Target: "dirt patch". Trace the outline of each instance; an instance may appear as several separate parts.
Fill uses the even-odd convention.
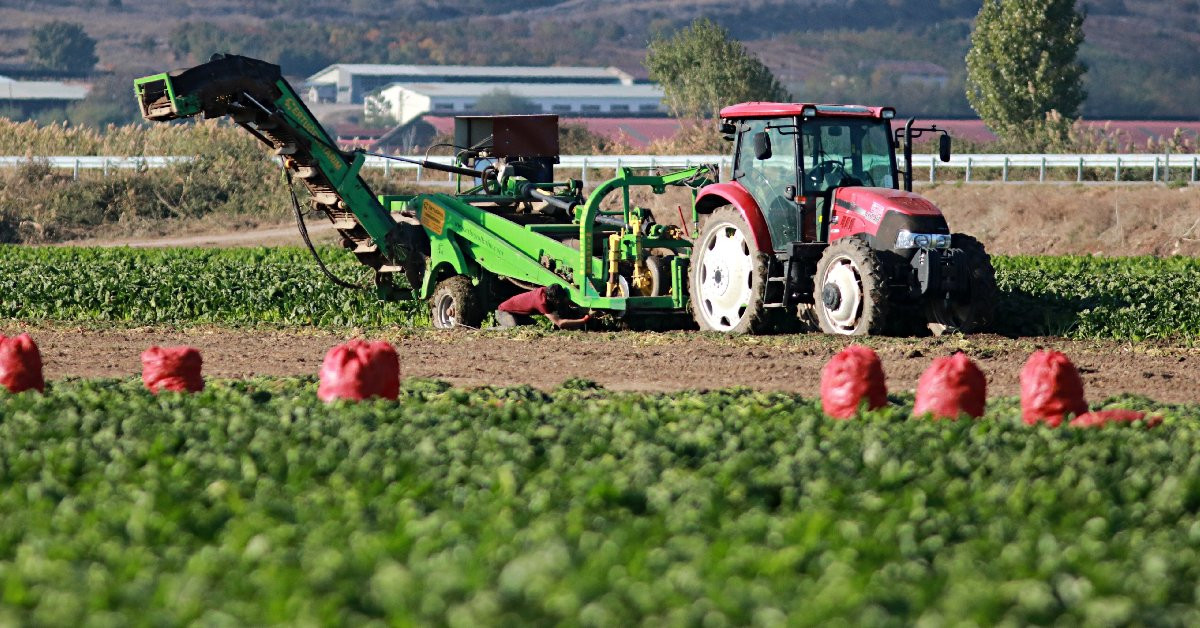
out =
[[[392,341],[400,352],[403,375],[438,378],[463,386],[526,384],[549,390],[571,377],[587,378],[613,390],[668,391],[743,386],[761,390],[817,395],[821,368],[832,355],[851,342],[846,339],[815,334],[733,338],[692,333],[550,333],[527,329],[510,332],[398,332],[369,334]],[[870,338],[863,341],[880,353],[892,392],[914,390],[919,375],[935,357],[962,350],[975,358],[987,376],[991,395],[1018,395],[1018,372],[1029,354],[1038,347],[1053,347],[1068,354],[1081,371],[1091,402],[1126,393],[1145,395],[1168,404],[1200,400],[1200,349],[1163,345],[1033,338],[1015,340],[986,335],[967,338],[917,339]],[[315,375],[328,348],[351,335],[318,331],[175,329],[95,330],[40,326],[24,327],[10,323],[0,326],[0,333],[30,332],[41,347],[48,380],[77,377],[126,377],[140,374],[140,352],[151,345],[193,345],[202,351],[208,377],[243,378],[259,375]]]
[[[1200,255],[1200,186],[1176,188],[1143,184],[1117,185],[1061,185],[985,184],[959,185],[918,186],[917,191],[926,196],[943,210],[953,231],[971,233],[985,243],[989,252],[1010,255],[1072,254],[1127,255]]]
[[[1200,186],[1173,188],[1150,185],[1100,185],[948,184],[916,188],[943,209],[953,231],[973,234],[980,238],[992,254],[1200,255]],[[293,221],[245,222],[230,224],[192,223],[185,233],[151,234],[129,237],[101,237],[64,243],[77,246],[204,247],[302,245]],[[662,196],[638,189],[632,196],[633,203],[652,208],[658,221],[668,224],[680,224],[679,216],[690,206],[690,194],[685,188],[670,187]],[[314,218],[308,224],[315,243],[337,243],[337,236],[326,219]],[[606,206],[617,207],[618,195],[611,195]]]

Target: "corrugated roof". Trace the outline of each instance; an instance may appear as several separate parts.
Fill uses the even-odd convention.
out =
[[[506,91],[516,96],[527,98],[598,98],[602,99],[623,98],[661,99],[664,91],[657,85],[636,84],[632,85],[600,84],[574,84],[568,83],[554,84],[488,83],[394,83],[382,89],[387,90],[400,88],[427,96],[454,97],[478,97],[495,91]]]
[[[82,100],[87,94],[90,88],[86,85],[78,84],[71,84],[54,81],[7,81],[0,84],[0,101],[7,100]]]
[[[1186,136],[1194,140],[1200,137],[1200,121],[1181,121],[1159,120],[1146,121],[1136,120],[1085,120],[1081,122],[1085,128],[1095,131],[1103,131],[1105,135],[1115,139],[1127,149],[1145,146],[1147,141],[1171,137],[1177,128]],[[995,141],[996,137],[981,120],[927,119],[918,119],[919,126],[927,126],[933,124],[948,130],[952,137],[979,142]]]
[[[454,75],[475,77],[502,76],[554,77],[563,78],[596,78],[613,79],[626,78],[621,71],[615,68],[568,66],[488,66],[377,64],[334,64],[312,75],[307,81],[317,83],[322,76],[338,70],[352,74],[381,76],[398,75],[412,76],[433,75]]]
[[[559,126],[574,125],[581,125],[587,128],[590,132],[616,140],[620,139],[637,148],[644,148],[652,141],[670,138],[680,130],[680,122],[673,118],[601,118],[577,117],[567,118],[559,117]],[[431,125],[439,134],[452,134],[454,129],[454,117],[426,115],[419,119]],[[717,132],[714,127],[713,134]]]

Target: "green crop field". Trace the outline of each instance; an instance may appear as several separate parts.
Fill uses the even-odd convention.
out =
[[[28,321],[45,320],[105,324],[239,325],[311,325],[335,328],[428,325],[427,309],[419,302],[380,304],[370,292],[339,290],[321,275],[306,251],[299,248],[137,250],[0,246],[0,318]],[[1190,258],[996,257],[995,261],[1001,294],[996,332],[1011,335],[1057,335],[1080,338],[1192,340],[1200,336],[1200,260]],[[341,249],[323,248],[322,253],[339,275],[369,281],[362,267]]]
[[[575,381],[551,393],[525,388],[463,390],[426,380],[408,380],[398,402],[320,404],[311,378],[211,382],[203,394],[150,396],[135,379],[53,382],[47,393],[0,396],[0,623],[55,625],[133,625],[390,624],[769,625],[842,623],[849,625],[1048,623],[1194,625],[1200,621],[1200,421],[1200,406],[1166,408],[1163,425],[1081,430],[1026,427],[1013,400],[996,402],[982,421],[937,422],[909,418],[911,398],[845,423],[823,418],[815,400],[746,391],[660,395],[612,393]],[[1123,398],[1116,404],[1144,408],[1146,401]]]

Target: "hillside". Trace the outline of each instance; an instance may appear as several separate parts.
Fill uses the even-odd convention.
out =
[[[971,116],[963,94],[964,58],[978,1],[852,0],[848,2],[749,0],[732,10],[727,2],[715,0],[528,0],[497,10],[497,3],[480,0],[314,0],[304,3],[268,0],[247,3],[230,0],[66,0],[50,4],[28,0],[0,0],[0,65],[22,64],[30,28],[51,19],[78,20],[99,43],[100,67],[118,78],[118,86],[139,72],[197,63],[216,51],[237,52],[280,62],[289,74],[302,77],[332,62],[615,65],[639,73],[646,42],[655,32],[667,32],[703,15],[724,24],[772,67],[798,98],[827,101],[866,101],[894,103],[904,115]],[[1189,67],[1200,52],[1200,1],[1087,0],[1086,41],[1081,55],[1090,68],[1087,78],[1090,95],[1083,112],[1090,118],[1195,118],[1200,82]]]

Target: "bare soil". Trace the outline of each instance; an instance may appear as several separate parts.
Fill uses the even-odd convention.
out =
[[[1087,254],[1110,255],[1200,255],[1200,186],[1177,188],[1144,184],[1106,185],[941,184],[920,186],[916,189],[942,208],[953,231],[973,234],[984,242],[989,252],[1002,255]],[[232,228],[212,219],[177,225],[173,233],[108,236],[62,243],[69,246],[208,247],[302,245],[293,221],[283,220],[256,223],[245,219]],[[633,196],[633,202],[653,209],[657,220],[667,224],[678,224],[682,207],[689,207],[690,199],[686,189],[671,188],[662,196],[639,191]],[[336,243],[337,237],[330,224],[322,218],[312,218],[307,225],[315,243]]]
[[[850,340],[814,334],[735,338],[695,333],[601,332],[545,332],[531,328],[499,332],[407,331],[369,334],[393,342],[400,353],[403,376],[437,378],[461,386],[526,385],[552,390],[568,378],[588,378],[612,390],[671,391],[742,386],[760,390],[817,395],[821,367]],[[1167,345],[1062,340],[1054,338],[1009,339],[991,334],[971,337],[909,339],[871,338],[860,341],[879,351],[893,392],[914,390],[919,376],[933,358],[961,350],[972,356],[986,373],[992,396],[1016,396],[1019,392],[1018,372],[1030,353],[1038,348],[1054,348],[1066,352],[1081,370],[1089,399],[1094,402],[1125,393],[1144,395],[1164,403],[1200,402],[1200,348]],[[140,375],[140,352],[152,345],[193,345],[203,352],[205,376],[221,378],[315,375],[328,348],[352,335],[305,329],[292,330],[168,329],[102,330],[0,323],[0,334],[29,331],[41,347],[48,379],[75,377],[126,377]]]

